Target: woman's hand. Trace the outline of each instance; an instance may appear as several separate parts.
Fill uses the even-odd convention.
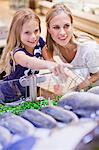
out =
[[[73,89],[76,91],[80,91],[86,89],[90,86],[91,86],[91,84],[89,80],[87,80],[89,79],[85,80],[78,85]]]
[[[91,75],[92,76],[86,79],[82,82],[76,87],[75,88],[76,91],[80,91],[81,89],[85,89],[85,90],[90,88],[91,86],[92,88],[93,83],[94,83],[99,80],[99,72],[96,73]]]

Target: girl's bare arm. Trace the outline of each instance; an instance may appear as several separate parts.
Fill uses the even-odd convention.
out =
[[[17,65],[18,64],[19,64],[24,67],[37,70],[44,69],[48,69],[53,73],[55,74],[53,75],[59,76],[62,80],[64,79],[65,81],[67,77],[67,73],[64,71],[64,67],[68,67],[64,64],[59,64],[55,62],[46,60],[42,60],[35,57],[31,57],[27,55],[23,52],[21,51],[19,51],[14,54],[14,59]]]

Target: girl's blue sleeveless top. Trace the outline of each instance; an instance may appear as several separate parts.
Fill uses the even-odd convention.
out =
[[[28,53],[24,48],[16,48],[13,53],[13,55],[18,51],[22,51],[26,53],[26,55],[30,56],[31,57],[35,56],[35,57],[39,58],[42,57],[42,51],[41,53],[43,46],[44,48],[45,44],[44,40],[40,37],[38,44],[36,45],[33,51],[33,54]],[[23,73],[27,70],[29,69],[27,68],[22,66],[18,64],[19,65],[15,65],[15,71],[12,71],[10,75],[6,76],[4,80],[5,81],[11,80],[18,79],[26,74]]]

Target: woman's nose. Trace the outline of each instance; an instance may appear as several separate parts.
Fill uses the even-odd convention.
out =
[[[60,33],[61,35],[65,35],[66,33],[67,32],[63,29],[65,28],[60,28]]]

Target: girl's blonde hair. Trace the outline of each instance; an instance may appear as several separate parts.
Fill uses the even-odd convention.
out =
[[[40,21],[40,20],[38,16],[34,13],[32,9],[28,8],[23,8],[25,9],[21,9],[16,12],[12,20],[12,21],[9,31],[7,39],[7,42],[5,48],[3,50],[2,55],[0,61],[0,73],[4,71],[5,71],[7,75],[11,73],[11,66],[10,62],[11,58],[11,51],[18,47],[22,48],[20,47],[22,47],[21,39],[20,41],[20,36],[22,29],[23,24],[31,20],[31,19],[35,20],[34,19],[39,23],[39,28],[41,32]]]
[[[69,8],[67,7],[66,6],[66,5],[62,3],[59,3],[52,6],[52,7],[48,12],[46,16],[46,20],[47,30],[46,40],[48,48],[48,49],[52,54],[53,52],[53,48],[54,50],[53,45],[55,44],[55,40],[54,42],[53,40],[49,32],[48,33],[48,29],[50,26],[50,22],[54,17],[58,15],[62,12],[66,13],[66,16],[67,14],[70,18],[71,22],[72,25],[73,23],[73,19],[72,14]]]

